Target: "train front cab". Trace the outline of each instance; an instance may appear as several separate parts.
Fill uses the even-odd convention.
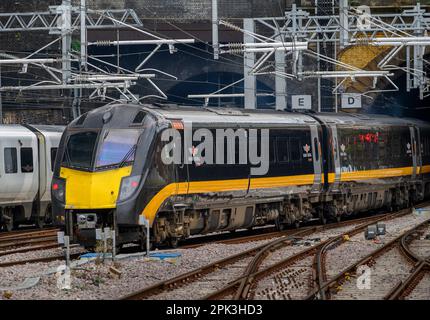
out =
[[[127,237],[136,238],[134,233],[139,232],[138,216],[135,210],[140,210],[136,204],[143,187],[145,177],[142,173],[146,165],[155,129],[154,122],[148,119],[137,124],[133,124],[134,113],[127,124],[127,116],[119,115],[106,124],[99,120],[104,115],[97,112],[88,126],[80,126],[73,122],[63,135],[56,163],[52,185],[53,210],[55,215],[56,224],[65,228],[66,232],[74,241],[88,247],[93,247],[96,242],[96,229],[108,227],[117,231],[119,243],[128,241]],[[102,125],[94,126],[94,122]]]

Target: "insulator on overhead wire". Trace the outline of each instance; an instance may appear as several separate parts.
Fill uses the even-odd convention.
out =
[[[226,21],[222,21],[222,24],[227,27],[236,31],[241,31],[243,30],[239,27],[231,23]]]
[[[108,40],[100,40],[95,42],[96,46],[107,46],[112,45],[112,42]]]
[[[237,43],[228,43],[228,47],[231,49],[242,49],[244,45],[245,44],[241,43],[235,42]]]
[[[369,40],[368,38],[359,38],[355,40],[355,44],[358,45],[368,45],[370,41]]]

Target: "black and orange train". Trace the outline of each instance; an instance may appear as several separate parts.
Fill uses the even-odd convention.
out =
[[[180,107],[172,105],[109,105],[86,113],[71,123],[66,129],[62,137],[55,166],[52,187],[53,210],[57,224],[62,225],[74,240],[88,247],[95,245],[95,228],[111,227],[117,230],[117,243],[139,242],[144,245],[146,236],[144,224],[148,221],[150,226],[150,239],[153,244],[167,243],[174,246],[178,241],[191,235],[246,228],[267,224],[276,224],[278,228],[319,218],[322,222],[375,209],[395,210],[422,200],[430,195],[430,125],[419,120],[403,119],[380,115],[304,113],[245,109]],[[261,129],[252,142],[248,133],[249,146],[257,146],[257,155],[268,149],[269,157],[265,175],[252,175],[255,162],[239,160],[238,139],[233,138],[234,163],[229,163],[222,155],[215,164],[184,160],[184,155],[180,156],[180,161],[167,164],[162,157],[166,145],[173,142],[162,139],[163,132],[174,127],[184,139],[184,127],[185,123],[192,123],[193,132],[203,128],[212,132],[219,130],[246,131]],[[269,129],[269,140],[262,140],[262,131]],[[192,142],[192,150],[207,138]],[[178,143],[175,147],[185,149],[187,145]]]

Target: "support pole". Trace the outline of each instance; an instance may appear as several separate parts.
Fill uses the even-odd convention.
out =
[[[2,97],[2,91],[0,90],[0,124],[3,124],[3,114]],[[0,87],[1,89],[2,83],[2,79],[1,64],[0,66]]]
[[[321,112],[321,77],[318,77],[317,80],[317,91],[318,107],[317,111],[320,112]],[[320,42],[317,42],[317,52],[318,54],[317,59],[317,63],[318,71],[320,71]]]
[[[68,236],[64,236],[64,245],[66,249],[66,267],[69,268],[70,268],[70,237]]]
[[[410,73],[410,46],[407,46],[406,49],[406,91],[409,92],[410,92],[411,88]]]
[[[214,59],[217,60],[219,59],[219,40],[218,19],[218,0],[212,0],[212,43],[214,55]]]
[[[349,7],[348,4],[348,0],[339,0],[339,12],[340,30],[339,34],[340,38],[340,49],[341,49],[345,48],[348,44],[349,39],[348,30],[348,11]]]
[[[149,259],[150,253],[150,231],[149,220],[147,220],[146,227],[146,254]]]
[[[287,80],[285,77],[277,76],[275,78],[275,83],[276,105],[276,110],[285,110],[287,107]],[[278,71],[285,72],[285,51],[275,51],[275,69]],[[278,40],[281,40],[282,35],[278,36]]]
[[[250,74],[252,68],[255,64],[256,61],[254,52],[244,52],[244,95],[245,93],[244,105],[245,109],[256,109],[257,104],[256,93],[256,76]],[[255,23],[253,19],[245,18],[243,24],[244,30],[249,31],[253,33],[255,32]],[[253,43],[255,42],[254,38],[246,33],[244,33],[244,43]]]
[[[86,0],[81,0],[80,9],[80,24],[81,28],[80,32],[81,40],[81,68],[85,70],[87,70],[87,38],[86,17]]]
[[[62,68],[63,74],[62,81],[63,79],[63,84],[67,84],[70,78],[71,74],[71,52],[70,54],[71,46],[71,12],[72,8],[71,4],[71,0],[63,0],[62,5],[61,21],[62,21],[61,29],[62,39]]]
[[[413,87],[419,89],[419,93],[421,101],[423,99],[424,81],[423,55],[423,47],[419,45],[414,45],[413,56],[414,66]],[[415,35],[418,36],[423,36],[422,20],[422,16],[420,4],[418,2],[415,8],[417,17],[417,27]]]
[[[107,241],[110,235],[110,229],[109,227],[105,227],[103,230],[102,236],[103,238],[103,247],[104,245],[103,252],[103,261],[105,261],[108,249]]]
[[[114,230],[111,231],[112,241],[112,261],[115,262],[116,258],[116,231]]]

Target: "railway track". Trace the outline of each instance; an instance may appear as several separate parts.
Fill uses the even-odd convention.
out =
[[[63,255],[54,255],[56,256],[42,257],[30,259],[26,259],[13,261],[4,262],[0,262],[0,268],[10,267],[12,266],[29,264],[36,263],[45,263],[60,260],[65,260],[65,256]],[[76,253],[70,255],[70,259],[77,259],[83,253]]]
[[[366,227],[377,222],[394,219],[407,214],[409,210],[403,210],[399,212],[374,219],[368,219],[368,221],[360,224],[354,228],[341,233],[295,254],[283,257],[274,262],[269,260],[265,263],[262,262],[262,258],[258,257],[250,264],[243,278],[231,283],[219,291],[205,297],[207,299],[221,299],[225,298],[238,300],[247,299],[301,299],[306,298],[307,294],[315,288],[318,288],[318,283],[312,280],[313,275],[318,275],[319,270],[315,266],[314,261],[321,251],[335,241],[343,239],[362,233]]]
[[[134,300],[151,298],[152,299],[161,298],[166,299],[185,298],[190,299],[203,297],[209,299],[229,298],[244,299],[250,297],[251,289],[256,281],[272,273],[280,268],[284,267],[316,253],[317,249],[330,240],[320,241],[308,237],[312,235],[322,235],[330,230],[339,229],[336,236],[361,232],[367,226],[381,220],[398,217],[410,213],[411,209],[406,209],[396,213],[369,217],[328,225],[309,227],[298,229],[288,235],[284,235],[268,243],[226,258],[170,279],[166,280],[123,297],[121,299]],[[263,262],[267,256],[286,249],[294,248],[295,253],[286,258],[278,257],[278,261],[266,266]],[[304,250],[295,245],[300,242],[309,247]],[[199,297],[189,297],[196,292],[202,295]]]
[[[416,299],[430,299],[430,239],[426,238],[423,241],[423,237],[427,232],[427,238],[430,233],[430,222],[426,224],[426,228],[418,228],[405,234],[400,241],[401,246],[400,247],[403,252],[413,264],[412,270],[407,278],[399,282],[390,293],[385,296],[385,299],[392,300],[415,298]],[[424,246],[420,244],[424,242]],[[416,245],[418,241],[418,248]]]
[[[47,229],[29,230],[18,230],[0,234],[0,257],[17,254],[43,250],[54,249],[59,247],[56,233],[60,230],[56,228],[45,228]],[[7,267],[15,265],[20,265],[28,263],[48,262],[65,258],[62,256],[53,256],[51,257],[44,257],[11,261],[0,262],[0,267]]]
[[[45,228],[43,229],[38,229],[22,230],[18,230],[6,232],[1,232],[0,235],[0,240],[7,239],[18,239],[31,238],[38,235],[42,234],[42,235],[46,233],[46,232],[50,232],[54,234],[60,230],[57,228]]]
[[[276,231],[276,227],[268,227],[264,228],[242,231],[238,231],[233,233],[225,233],[202,236],[194,238],[187,239],[178,246],[182,249],[191,249],[199,247],[204,245],[216,243],[223,244],[237,244],[244,243],[252,241],[257,241],[275,238],[287,235],[293,234],[297,229],[289,229],[281,231]],[[375,217],[375,215],[371,215],[373,216],[351,219],[345,220],[340,223],[344,225],[354,223],[358,223],[367,219],[371,217]],[[306,225],[301,228],[312,227],[312,225]]]
[[[355,261],[351,261],[350,265],[332,277],[327,272],[328,268],[326,260],[327,251],[343,244],[336,243],[337,240],[331,241],[319,249],[314,263],[316,271],[314,281],[317,285],[315,290],[308,295],[306,299],[397,299],[401,295],[397,292],[402,292],[411,286],[410,283],[418,283],[413,281],[415,279],[415,269],[424,270],[427,264],[424,257],[419,257],[412,251],[408,245],[407,239],[424,227],[429,227],[430,220],[427,220],[406,231],[401,233],[371,252],[360,258]],[[358,286],[358,281],[369,282],[368,286]],[[406,280],[409,270],[412,270],[410,282]],[[398,278],[402,279],[398,284]],[[417,271],[417,275],[422,273]],[[369,276],[367,279],[365,273]]]
[[[60,230],[55,228],[47,228],[49,229],[27,231],[29,230],[21,231],[14,231],[0,234],[0,257],[7,254],[27,252],[33,250],[39,250],[44,249],[53,248],[57,241],[57,237],[56,233]]]

